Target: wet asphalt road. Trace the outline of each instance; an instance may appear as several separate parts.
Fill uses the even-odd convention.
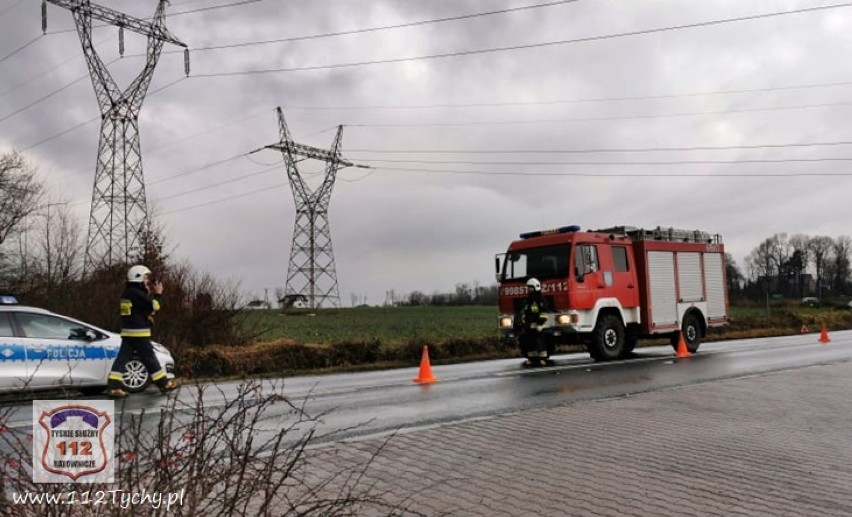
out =
[[[539,368],[522,368],[520,359],[490,361],[431,367],[439,381],[426,386],[412,382],[419,372],[417,367],[366,373],[296,377],[262,382],[264,394],[277,390],[317,419],[315,445],[359,437],[372,436],[495,415],[582,401],[603,399],[814,365],[852,360],[852,331],[831,332],[831,344],[818,343],[818,334],[705,343],[697,354],[685,359],[674,359],[671,347],[640,348],[632,359],[608,363],[593,363],[585,353],[556,356],[554,366]],[[158,414],[162,411],[171,411],[167,399],[152,390],[115,404],[130,414]],[[202,398],[206,411],[217,412],[236,397],[241,383],[229,382],[204,386]],[[32,411],[30,402],[6,402],[7,426],[21,428],[32,425]],[[264,428],[274,430],[293,422],[295,413],[289,404],[279,402],[268,408]],[[188,412],[197,406],[198,388],[184,385],[176,396],[179,412]]]

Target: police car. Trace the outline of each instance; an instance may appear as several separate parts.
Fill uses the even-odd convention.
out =
[[[106,387],[108,374],[120,347],[121,335],[43,309],[19,305],[14,296],[0,295],[0,392],[63,388],[75,388],[87,393],[96,393]],[[149,372],[137,357],[127,363],[123,375],[123,390],[134,393],[144,391],[151,382]],[[171,353],[164,347],[154,342],[154,350],[169,379],[174,377],[174,360]]]

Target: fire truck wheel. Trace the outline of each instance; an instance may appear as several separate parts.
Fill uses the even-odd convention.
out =
[[[606,361],[618,359],[622,355],[625,344],[625,330],[619,319],[612,315],[605,315],[600,317],[595,328],[592,342],[589,346],[589,352],[593,359],[597,361]]]
[[[682,325],[682,335],[687,348],[690,353],[696,353],[701,343],[701,326],[697,317],[693,314],[689,314],[684,317]],[[676,351],[678,345],[679,337],[676,332],[672,338],[672,344]]]

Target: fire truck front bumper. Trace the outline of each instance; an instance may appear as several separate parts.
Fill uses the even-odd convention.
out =
[[[580,316],[576,313],[555,313],[548,315],[548,320],[543,326],[542,330],[545,335],[550,335],[556,337],[570,334],[574,334],[581,331],[580,324]],[[518,336],[518,332],[515,326],[514,316],[511,314],[501,314],[498,318],[498,328],[501,334],[501,338],[505,341],[517,340]]]

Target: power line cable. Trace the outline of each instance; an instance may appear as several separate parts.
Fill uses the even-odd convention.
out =
[[[459,170],[368,166],[363,168],[371,169],[369,173],[359,178],[346,181],[351,182],[361,181],[377,171],[397,171],[422,173],[515,176],[525,176],[616,177],[756,177],[817,177],[852,176],[852,172],[766,173],[598,173],[550,172],[519,172]],[[814,159],[785,159],[710,161],[706,160],[659,162],[568,162],[550,163],[549,165],[673,165],[698,164],[790,163],[803,162],[807,163],[833,161],[852,161],[852,158],[818,158]],[[235,183],[244,179],[274,170],[276,165],[242,177],[177,193],[159,200],[172,198],[227,184]],[[259,191],[254,190],[245,193],[227,197],[186,208],[186,210],[223,202],[232,199],[240,198]],[[493,165],[540,165],[540,163],[532,162],[434,162],[436,163],[469,163]],[[235,159],[245,155],[231,158]]]
[[[237,155],[207,163],[203,165],[175,173],[169,174],[164,177],[148,182],[149,185],[159,184],[202,171],[237,160],[237,159],[245,157],[251,153],[242,153]]]
[[[0,123],[28,109],[33,107],[50,98],[56,94],[85,79],[91,77],[87,74],[79,77],[76,79],[56,89],[28,104],[0,118]],[[181,78],[158,89],[152,91],[149,93],[154,94],[186,78],[181,76]],[[120,56],[108,62],[105,66],[109,66],[121,59]]]
[[[672,152],[696,151],[733,150],[759,149],[800,148],[807,147],[852,145],[852,141],[835,141],[831,142],[812,142],[753,144],[717,146],[652,147],[604,148],[574,149],[546,149],[538,150],[528,149],[524,150],[520,149],[512,150],[504,149],[482,150],[395,150],[367,149],[347,149],[347,153],[415,154],[572,154],[619,153]]]
[[[245,42],[193,48],[194,52],[248,47],[253,46],[309,40],[343,36],[405,28],[477,18],[482,17],[556,6],[576,2],[580,0],[561,0],[545,3],[521,6],[512,8],[448,17],[438,18],[391,25],[316,34],[277,39]]]
[[[657,161],[456,161],[448,160],[444,161],[416,160],[393,160],[361,158],[360,161],[380,163],[402,163],[448,165],[452,164],[463,165],[499,165],[532,166],[540,165],[545,166],[646,166],[650,165],[657,166],[717,164],[764,164],[797,163],[842,162],[852,161],[851,157],[822,157],[818,158],[754,159],[718,160],[679,160]]]
[[[88,119],[69,128],[54,134],[48,137],[30,145],[22,149],[22,152],[30,151],[35,148],[50,142],[100,119],[100,114],[98,116]],[[148,95],[154,95],[157,93],[177,84],[186,78],[182,77],[180,78],[152,91]]]
[[[289,186],[289,182],[284,182],[249,191],[241,194],[228,196],[220,199],[194,205],[174,210],[159,213],[162,215],[169,215],[183,212],[217,204],[245,197],[262,192],[267,192],[273,189]]]
[[[778,91],[848,86],[852,85],[852,81],[838,81],[836,82],[801,84],[759,88],[661,94],[636,96],[607,97],[572,99],[558,99],[535,101],[479,102],[465,103],[452,103],[421,105],[374,105],[352,106],[304,106],[282,105],[285,110],[323,111],[370,110],[440,109],[451,108],[497,107],[539,105],[574,104],[633,101],[642,100],[658,100],[674,98],[684,98],[751,93],[764,93]]]
[[[23,149],[22,152],[30,151],[35,148],[50,142],[67,134],[72,132],[100,119],[100,116],[96,116],[73,126],[69,128],[54,134],[46,138],[28,146]]]
[[[244,0],[242,1],[235,2],[228,4],[210,6],[199,8],[194,9],[186,11],[180,11],[169,14],[168,16],[171,17],[197,13],[226,8],[236,7],[253,3],[259,2],[264,0]]]
[[[270,110],[262,110],[254,113],[205,130],[194,133],[175,140],[171,140],[166,144],[146,150],[146,156],[155,153],[187,140],[201,136],[250,119],[266,112]],[[225,159],[206,164],[190,170],[179,173],[182,176],[195,172],[206,170],[220,163],[226,163],[232,159]],[[171,178],[167,177],[148,182],[148,184],[155,184],[167,181]],[[89,168],[76,170],[73,174],[80,174],[86,172]],[[98,118],[85,122],[90,123]]]
[[[588,117],[576,117],[545,119],[456,122],[393,123],[355,124],[349,123],[343,125],[352,128],[393,128],[416,127],[452,127],[495,126],[530,124],[552,124],[582,122],[635,120],[644,120],[668,118],[677,118],[697,116],[770,112],[831,107],[852,106],[852,102],[838,102],[834,103],[827,103],[807,104],[761,108],[748,108],[729,110],[715,110],[688,112],[680,112],[665,114],[610,116]]]
[[[280,168],[280,164],[276,164],[275,166],[265,168],[255,172],[243,175],[239,177],[187,190],[155,199],[154,202],[159,202],[191,194],[225,185],[243,181],[249,178],[255,177],[272,171]]]
[[[311,106],[283,106],[288,110],[315,110],[319,111],[352,110],[386,110],[409,109],[461,108],[478,107],[494,107],[536,105],[569,104],[611,102],[642,100],[654,100],[670,98],[679,98],[750,93],[762,93],[774,91],[778,91],[846,86],[852,85],[852,81],[837,81],[839,82],[816,83],[747,89],[711,91],[705,92],[690,92],[682,93],[600,98],[574,99],[562,99],[538,101],[473,103],[422,105],[408,105],[340,106],[333,107]],[[0,98],[21,87],[45,75],[59,66],[79,56],[73,56],[59,64],[55,67],[5,92],[0,93]],[[90,76],[84,75],[45,96],[45,99],[75,83]],[[841,105],[845,104],[818,104],[817,107]],[[12,114],[13,115],[37,104],[36,102]],[[121,58],[115,58],[106,65],[110,66]],[[795,107],[777,109],[797,109]],[[360,125],[365,128],[369,125]]]
[[[83,57],[83,54],[75,54],[57,63],[52,67],[37,75],[20,83],[1,93],[0,94],[0,98],[1,98],[34,81],[41,78],[65,64],[78,58]],[[105,39],[95,43],[96,46],[101,44],[107,39]],[[114,60],[107,64],[108,65],[116,61]],[[83,78],[88,77],[88,75],[84,75]]]
[[[22,46],[16,49],[10,53],[0,58],[0,63],[4,62],[8,59],[27,48],[39,40],[43,35],[39,35],[34,38]]]
[[[554,46],[605,40],[697,28],[783,16],[815,12],[848,7],[852,7],[852,2],[845,3],[745,16],[648,29],[570,39],[510,46],[488,48],[437,54],[356,62],[280,68],[212,73],[195,75],[194,78],[202,78],[225,77],[274,73],[325,70],[414,61],[438,59],[476,55],[508,51],[515,51]]]
[[[852,176],[852,171],[846,172],[820,172],[798,173],[762,173],[758,174],[750,173],[628,173],[596,173],[574,172],[530,172],[496,171],[408,168],[392,167],[374,167],[378,171],[394,171],[418,173],[496,176],[562,177],[619,178],[653,178],[657,177],[666,178],[689,178],[702,177],[735,178],[766,178],[789,177],[847,177]]]
[[[368,175],[377,171],[464,175],[532,177],[577,177],[600,178],[735,178],[756,179],[785,177],[786,178],[847,177],[852,176],[852,172],[769,173],[668,173],[597,173],[567,172],[518,172],[459,170],[386,167],[370,167],[371,171]],[[169,215],[197,209],[238,199],[277,188],[286,187],[290,183],[284,182],[202,203],[160,213],[160,215]],[[354,181],[366,178],[365,176]]]
[[[35,100],[12,112],[11,112],[0,118],[0,123],[1,123],[29,109],[63,91],[76,84],[86,78],[86,75],[62,86]]]
[[[12,10],[23,3],[23,2],[27,0],[19,0],[19,1],[15,3],[11,6],[7,8],[2,11],[0,11],[0,16],[1,16]]]
[[[181,12],[167,13],[167,18],[189,14],[208,11],[216,9],[235,7],[262,1],[264,0],[243,0],[237,2],[221,5],[204,7]],[[76,32],[76,28],[68,29],[56,31],[48,31],[46,35],[64,34],[65,33]],[[110,27],[113,25],[105,24],[99,25],[92,25],[92,29]],[[149,17],[147,18],[141,18],[142,20],[149,21],[154,18]]]
[[[149,155],[178,144],[190,139],[212,133],[230,126],[236,124],[252,119],[262,114],[265,114],[273,110],[263,109],[265,110],[259,110],[249,114],[229,121],[216,126],[210,127],[201,131],[187,135],[178,139],[173,139],[162,145],[150,149],[146,149],[146,154]]]

